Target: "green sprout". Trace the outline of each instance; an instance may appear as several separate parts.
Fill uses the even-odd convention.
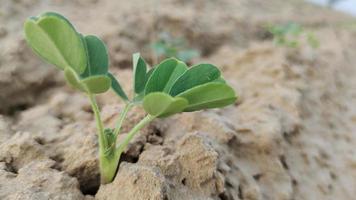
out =
[[[152,49],[158,58],[165,57],[175,57],[180,60],[184,62],[187,62],[196,57],[200,55],[200,52],[194,49],[189,48],[187,44],[187,41],[183,38],[176,38],[172,37],[172,35],[166,32],[163,32],[159,34],[158,40],[153,43],[150,45]]]
[[[123,90],[119,82],[109,70],[109,60],[106,46],[98,37],[91,35],[83,35],[77,32],[72,24],[65,18],[58,13],[48,12],[41,15],[27,19],[24,25],[25,35],[27,42],[37,55],[64,72],[65,79],[69,85],[87,95],[90,101],[96,122],[99,142],[99,157],[101,180],[103,184],[113,181],[118,167],[120,157],[133,137],[146,125],[156,118],[164,118],[177,113],[194,111],[206,109],[223,107],[234,103],[237,98],[233,89],[223,79],[218,68],[210,64],[199,64],[188,68],[185,63],[174,58],[169,58],[163,61],[155,67],[149,70],[146,63],[139,53],[133,54],[133,97],[129,98]],[[125,107],[118,118],[115,129],[106,128],[101,119],[100,112],[95,96],[109,90],[111,88],[125,103]],[[135,106],[142,106],[147,113],[145,117],[129,131],[126,137],[121,141],[117,141],[123,123],[129,110]]]
[[[310,32],[306,32],[302,26],[296,23],[291,22],[283,25],[269,25],[267,28],[268,30],[273,36],[274,41],[277,45],[291,48],[295,48],[300,46],[300,43],[302,39],[302,37],[305,37],[307,44],[314,49],[319,47],[319,45],[320,45],[318,40],[314,34]]]

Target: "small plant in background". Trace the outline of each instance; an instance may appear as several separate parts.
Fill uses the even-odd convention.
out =
[[[184,62],[188,62],[192,59],[199,56],[200,54],[201,53],[197,50],[189,48],[187,42],[184,38],[175,38],[170,34],[166,32],[161,32],[159,35],[158,40],[151,44],[150,46],[157,58],[160,59],[164,57],[175,57],[180,60]]]
[[[319,47],[320,45],[320,43],[316,36],[312,33],[309,32],[307,33],[306,34],[307,43],[309,44],[309,46],[315,49]]]
[[[283,46],[293,48],[299,47],[303,39],[304,37],[304,39],[310,47],[314,48],[318,48],[320,44],[318,40],[314,34],[310,32],[306,32],[302,26],[296,23],[291,22],[284,25],[271,25],[267,26],[268,31],[273,35],[273,38],[276,45]]]
[[[108,183],[114,179],[118,166],[120,156],[134,136],[146,125],[154,119],[167,117],[178,113],[195,111],[206,109],[223,107],[232,104],[236,101],[236,96],[234,91],[223,79],[218,68],[210,64],[199,64],[188,68],[184,62],[174,58],[169,58],[161,62],[154,68],[148,70],[146,63],[139,53],[133,54],[133,97],[128,97],[113,74],[109,72],[109,61],[108,54],[105,44],[97,36],[79,34],[70,22],[60,14],[50,12],[27,19],[24,26],[26,40],[36,54],[63,71],[66,80],[69,85],[87,95],[90,101],[96,121],[99,144],[99,156],[101,179],[102,183]],[[125,103],[125,107],[118,118],[115,129],[106,128],[101,120],[100,111],[96,101],[96,95],[106,92],[111,88]],[[145,117],[129,131],[126,137],[121,141],[116,141],[123,123],[130,109],[135,106],[142,106],[147,113]]]

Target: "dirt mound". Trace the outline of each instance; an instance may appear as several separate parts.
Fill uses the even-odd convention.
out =
[[[356,20],[348,16],[316,7],[296,0],[290,1],[275,0],[266,2],[257,0],[189,1],[137,1],[82,0],[68,1],[21,0],[4,2],[0,9],[0,78],[0,193],[0,199],[87,199],[174,200],[301,199],[352,199],[356,191],[356,134],[356,73],[355,30],[342,25]],[[46,10],[59,11],[72,20],[82,32],[100,35],[108,45],[113,70],[128,91],[131,86],[131,54],[140,50],[148,61],[153,61],[148,45],[163,31],[185,37],[191,46],[203,52],[201,57],[195,58],[194,62],[211,62],[220,67],[226,79],[234,87],[240,98],[237,104],[223,109],[182,114],[153,122],[136,137],[122,157],[118,175],[112,183],[100,186],[97,153],[97,139],[94,120],[87,100],[84,95],[75,92],[63,85],[63,78],[55,70],[38,59],[26,46],[21,33],[23,19]],[[315,49],[304,43],[295,48],[278,47],[273,42],[271,36],[265,28],[266,24],[279,24],[293,20],[315,34],[321,45]],[[124,105],[111,92],[99,97],[105,123],[114,126],[114,120]],[[125,132],[144,116],[139,108],[131,112],[123,128]]]

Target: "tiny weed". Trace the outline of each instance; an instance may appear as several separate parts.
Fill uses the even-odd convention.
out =
[[[184,38],[175,38],[170,34],[166,32],[161,32],[159,35],[158,40],[151,44],[150,46],[151,48],[159,59],[165,57],[175,57],[180,60],[184,62],[188,62],[192,59],[199,56],[200,54],[199,50],[192,49],[188,47],[187,42]]]
[[[273,35],[273,38],[276,45],[292,48],[296,48],[300,46],[300,44],[303,40],[304,39],[310,47],[315,48],[313,49],[318,48],[320,44],[318,40],[315,35],[311,32],[306,32],[302,26],[296,23],[291,22],[284,25],[271,25],[267,26],[268,31]]]

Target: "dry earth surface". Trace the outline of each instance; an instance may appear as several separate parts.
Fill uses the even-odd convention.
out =
[[[79,200],[83,199],[113,200],[296,200],[335,199],[352,200],[356,196],[356,30],[343,24],[355,23],[355,19],[342,14],[310,5],[298,0],[226,0],[216,1],[194,0],[141,1],[81,0],[66,1],[26,0],[0,0],[0,199],[9,200]],[[122,158],[117,176],[112,183],[100,186],[97,155],[97,139],[94,120],[86,97],[64,85],[62,75],[34,55],[24,42],[22,31],[22,24],[25,18],[49,10],[61,12],[71,20],[81,32],[99,35],[107,44],[110,52],[111,68],[123,83],[125,89],[129,91],[131,84],[131,54],[140,50],[149,62],[152,55],[146,45],[154,40],[160,31],[167,31],[186,38],[191,46],[200,50],[203,54],[193,62],[210,62],[220,67],[225,77],[241,96],[237,104],[223,109],[181,114],[162,120],[156,120],[141,132],[130,145]],[[295,21],[314,33],[320,42],[320,47],[315,50],[304,44],[297,48],[276,47],[264,25],[284,23],[289,21]],[[104,119],[109,126],[113,126],[118,113],[123,109],[123,104],[112,92],[99,97]],[[136,109],[130,113],[128,121],[124,127],[126,131],[144,116],[142,110]]]

